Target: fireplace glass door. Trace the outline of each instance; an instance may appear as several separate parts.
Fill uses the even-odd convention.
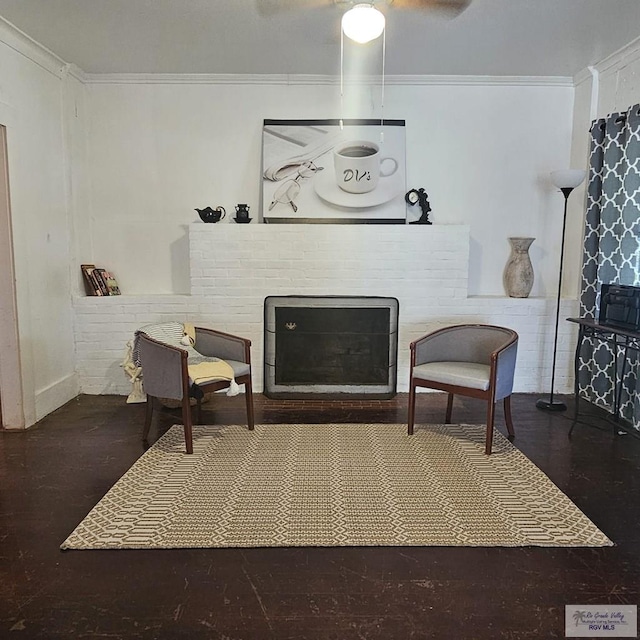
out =
[[[396,298],[364,297],[271,296],[265,299],[265,394],[269,397],[302,397],[309,394],[345,394],[390,398],[396,393],[398,302]]]

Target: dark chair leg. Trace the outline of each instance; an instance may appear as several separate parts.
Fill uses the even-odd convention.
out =
[[[201,397],[196,399],[195,411],[195,415],[193,418],[193,423],[196,424],[200,424],[201,422],[201,409],[202,401]],[[193,412],[192,415],[193,417]]]
[[[245,398],[247,415],[248,427],[249,430],[254,430],[254,412],[253,401],[252,384],[250,376],[249,378],[245,383]]]
[[[147,441],[152,419],[153,405],[153,396],[147,395],[146,407],[145,414],[145,419],[142,438],[143,442]]]
[[[495,405],[493,399],[489,399],[488,402],[486,435],[485,454],[490,456],[492,449],[493,433],[494,427]]]
[[[453,406],[454,394],[452,393],[448,393],[447,407],[445,420],[445,424],[451,424],[452,410]]]
[[[192,428],[192,423],[190,401],[188,395],[182,399],[182,413],[184,429],[186,452],[188,454],[193,454]]]
[[[515,434],[512,420],[511,411],[510,396],[508,396],[503,399],[504,407],[505,420],[506,424],[508,433],[511,439],[515,437]]]
[[[408,435],[413,435],[414,431],[415,410],[416,394],[416,386],[413,380],[410,381],[410,386],[408,404]]]

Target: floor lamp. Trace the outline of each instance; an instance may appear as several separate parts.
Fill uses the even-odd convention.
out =
[[[585,170],[570,169],[551,172],[551,178],[554,184],[563,194],[565,199],[564,204],[564,210],[558,283],[553,350],[552,373],[550,395],[548,399],[545,398],[537,400],[536,407],[543,410],[552,411],[565,411],[567,408],[563,402],[558,401],[554,401],[554,392],[556,361],[559,315],[561,295],[565,238],[568,198],[572,191],[584,181],[586,174]]]

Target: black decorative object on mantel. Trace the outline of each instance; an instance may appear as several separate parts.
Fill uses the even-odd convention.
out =
[[[422,187],[418,189],[413,189],[407,192],[405,196],[405,201],[412,206],[418,203],[421,209],[422,213],[420,218],[410,223],[411,224],[433,224],[429,219],[429,212],[432,210],[428,200],[428,195]]]
[[[236,223],[250,223],[252,219],[249,216],[249,206],[246,204],[237,204],[236,207],[236,216],[234,219]]]
[[[225,217],[226,213],[225,209],[221,206],[214,208],[208,207],[201,209],[195,209],[198,213],[202,221],[206,223],[215,223],[219,221]]]

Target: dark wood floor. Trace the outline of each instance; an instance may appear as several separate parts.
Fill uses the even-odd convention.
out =
[[[618,436],[602,421],[603,430],[579,424],[569,440],[570,415],[545,413],[535,409],[535,396],[517,395],[512,399],[517,447],[539,467],[617,544],[609,548],[308,548],[117,551],[59,551],[59,545],[101,497],[144,451],[140,438],[144,406],[126,405],[120,396],[81,396],[25,432],[0,434],[0,638],[94,638],[258,640],[350,639],[543,639],[564,637],[564,604],[639,603],[640,565],[640,440],[631,435]],[[406,420],[406,394],[389,401],[337,403],[256,399],[257,423],[377,422],[402,423]],[[218,424],[243,422],[242,398],[217,397],[207,407],[203,422]],[[444,396],[420,394],[417,422],[439,422],[444,416]],[[484,423],[484,404],[463,398],[454,408],[455,421]],[[151,428],[154,439],[177,420],[162,413]],[[497,427],[505,434],[501,410]]]

